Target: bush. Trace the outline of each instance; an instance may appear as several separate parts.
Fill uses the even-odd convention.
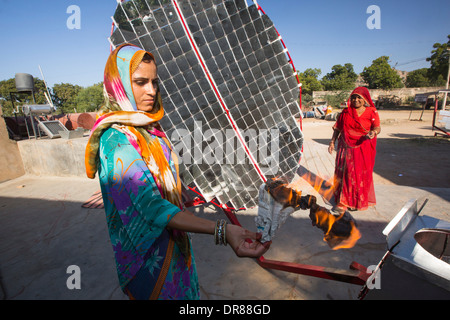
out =
[[[334,108],[339,108],[342,103],[346,103],[351,92],[351,91],[344,90],[334,94],[327,94],[325,97],[326,103],[327,101],[327,105],[330,105]]]

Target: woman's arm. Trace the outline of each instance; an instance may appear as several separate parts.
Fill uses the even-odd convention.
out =
[[[376,138],[374,137],[381,133],[381,124],[378,112],[375,110],[373,111],[373,115],[372,117],[373,121],[371,126],[372,128],[367,135],[368,138],[371,139]]]
[[[271,242],[264,243],[258,242],[261,238],[261,234],[255,233],[236,225],[226,224],[225,230],[227,243],[231,246],[233,250],[238,257],[246,257],[257,258],[261,256],[269,249]],[[184,210],[175,215],[171,220],[168,225],[171,228],[187,232],[207,234],[214,235],[216,230],[216,222],[198,217],[187,210]],[[211,241],[213,244],[213,239]]]
[[[329,144],[328,151],[331,155],[335,148],[335,142],[338,137],[340,133],[340,131],[336,128],[334,128],[333,131],[333,135]]]

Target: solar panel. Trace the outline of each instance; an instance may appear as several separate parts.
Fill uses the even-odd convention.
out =
[[[166,115],[160,123],[180,157],[180,177],[186,185],[195,185],[207,201],[214,199],[237,209],[257,206],[259,186],[269,179],[282,176],[289,180],[294,177],[301,157],[303,137],[298,121],[301,111],[299,104],[299,84],[289,57],[273,22],[254,4],[250,5],[244,0],[227,1],[209,0],[158,0],[130,0],[118,4],[113,19],[116,28],[109,40],[114,47],[126,42],[134,44],[154,54],[158,67],[162,97]]]
[[[65,132],[66,130],[68,133],[68,130],[61,122],[57,120],[52,120],[54,121],[39,121],[38,127],[51,139],[57,138],[61,137],[61,132]]]

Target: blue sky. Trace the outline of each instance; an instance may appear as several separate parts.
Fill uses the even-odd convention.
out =
[[[450,32],[450,0],[315,0],[258,0],[259,4],[273,21],[286,43],[297,70],[302,71],[308,68],[320,68],[322,72],[321,77],[330,72],[333,65],[351,63],[358,74],[375,59],[383,55],[390,56],[391,65],[407,72],[430,65],[423,59],[429,57],[434,43],[445,43]],[[18,73],[29,73],[41,79],[40,66],[50,87],[58,83],[71,83],[86,87],[102,81],[103,70],[109,51],[109,43],[107,39],[111,31],[111,18],[117,5],[116,0],[0,0],[0,28],[3,45],[0,51],[0,80],[12,78]],[[71,14],[66,11],[71,4],[80,7],[81,29],[71,29],[66,26]],[[372,14],[366,12],[369,5],[377,5],[380,10],[380,29],[368,29],[366,23]]]

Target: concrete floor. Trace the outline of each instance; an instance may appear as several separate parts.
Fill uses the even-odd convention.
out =
[[[26,175],[0,184],[0,298],[10,300],[46,300],[50,299],[81,300],[101,299],[114,300],[126,299],[119,287],[103,209],[87,209],[80,207],[99,187],[98,181],[79,177],[58,177]],[[279,230],[265,258],[309,265],[348,270],[350,264],[354,261],[367,267],[377,264],[386,252],[386,240],[381,232],[409,199],[417,199],[419,203],[429,199],[421,214],[450,221],[450,189],[432,188],[421,188],[376,184],[377,207],[364,212],[351,212],[363,236],[353,248],[334,251],[322,240],[323,232],[310,224],[309,211],[296,211]],[[304,275],[261,268],[255,260],[237,258],[229,247],[215,247],[212,236],[202,235],[192,235],[200,282],[202,299],[207,300],[235,299],[288,300],[305,300],[356,299],[362,286]],[[251,230],[255,230],[257,208],[237,213],[240,223]],[[67,282],[71,274],[66,271],[73,265],[78,266],[81,273],[81,289],[68,289]],[[225,214],[213,206],[203,206],[193,209],[200,216],[212,219],[223,218]],[[319,196],[303,179],[297,178],[303,194],[313,194]],[[311,145],[314,141],[304,141],[310,150],[324,150]]]

